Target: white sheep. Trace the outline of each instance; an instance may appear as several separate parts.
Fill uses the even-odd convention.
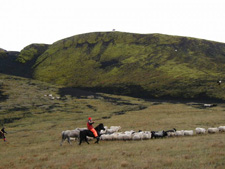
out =
[[[126,131],[123,133],[128,134],[132,134],[136,132],[133,130],[129,130],[131,131]]]
[[[143,138],[144,139],[151,139],[151,132],[149,131],[144,131],[144,135],[145,134]]]
[[[117,140],[123,140],[123,133],[118,133],[117,136]]]
[[[111,140],[113,139],[112,135],[105,134],[107,135],[101,135],[103,141],[104,140],[108,140],[106,141]]]
[[[137,133],[132,134],[132,140],[142,140],[142,133],[139,132]]]
[[[131,140],[132,138],[132,134],[128,133],[130,134],[125,134],[124,132],[123,139],[124,140]]]
[[[121,137],[117,137],[123,133],[119,132],[114,132],[116,133],[108,134],[102,134],[100,138],[102,140],[121,140],[119,139],[123,140],[123,137],[119,136]]]
[[[151,138],[152,134],[151,131],[143,131],[141,132],[135,133],[139,135],[142,140],[152,139]],[[135,134],[134,132],[133,134]]]
[[[175,132],[175,136],[184,136],[184,130],[180,130],[182,131],[177,131]]]
[[[144,131],[139,132],[138,133],[140,136],[141,140],[143,140],[145,136],[145,135]]]
[[[112,134],[117,131],[113,129],[106,129],[105,132],[105,134]]]
[[[192,136],[194,132],[192,131],[194,130],[184,130],[184,135],[187,136]]]
[[[107,140],[112,140],[112,136],[108,134],[104,134],[100,136],[100,139],[102,140],[109,141]]]
[[[106,131],[105,134],[112,134],[119,131],[121,128],[120,126],[112,126],[108,129],[109,128],[106,129],[105,127]]]
[[[102,140],[107,140],[106,137],[107,139],[107,135],[105,134],[101,135],[100,138]]]
[[[115,131],[113,132],[117,132],[122,128],[120,126],[112,126],[109,128]]]
[[[197,135],[198,134],[205,134],[206,133],[206,129],[204,128],[199,128],[199,127],[195,129]]]
[[[132,139],[132,135],[131,134],[119,133],[117,137],[118,140],[131,140]]]
[[[107,140],[113,140],[113,136],[112,135],[108,135]]]
[[[218,128],[220,132],[225,132],[225,126],[219,126]]]
[[[112,140],[118,140],[118,137],[119,133],[113,133],[112,136]]]
[[[208,128],[208,133],[212,133],[210,134],[215,133],[219,132],[219,129],[218,128]]]
[[[167,136],[169,137],[173,137],[177,135],[176,134],[175,132],[167,132]]]

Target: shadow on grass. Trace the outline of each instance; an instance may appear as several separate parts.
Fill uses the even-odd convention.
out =
[[[138,85],[124,85],[126,86],[121,85],[123,86],[96,87],[76,88],[71,88],[73,87],[67,88],[63,88],[59,89],[59,93],[61,96],[70,95],[73,97],[75,97],[79,98],[91,96],[98,97],[104,97],[105,100],[110,100],[119,101],[115,98],[107,97],[97,94],[98,92],[116,95],[121,95],[133,97],[143,99],[146,101],[157,102],[158,104],[160,103],[167,102],[177,104],[182,103],[186,104],[192,102],[201,103],[199,104],[206,103],[224,103],[224,100],[210,97],[205,93],[200,93],[193,98],[184,98],[181,96],[173,97],[169,95],[163,95],[159,97],[155,97],[156,92],[158,91],[147,91],[140,86]]]

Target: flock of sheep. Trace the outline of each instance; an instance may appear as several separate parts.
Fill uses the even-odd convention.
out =
[[[100,139],[103,140],[107,141],[116,140],[146,140],[156,138],[170,137],[183,136],[190,136],[202,134],[213,133],[225,132],[225,126],[221,126],[217,128],[207,128],[209,129],[201,128],[197,128],[194,130],[181,130],[177,131],[175,128],[171,130],[163,131],[140,131],[136,132],[132,130],[123,132],[120,132],[121,128],[120,126],[113,126],[109,127],[105,126],[105,130],[101,130],[101,134]],[[87,128],[77,128],[74,130],[67,130],[62,132],[62,140],[60,146],[66,139],[71,145],[71,140],[74,140],[80,137],[79,136],[80,131],[85,129]],[[94,138],[88,137],[89,141],[90,140]]]
[[[217,128],[207,128],[209,129],[201,128],[196,128],[194,132],[194,130],[183,130],[177,131],[175,128],[171,130],[163,131],[142,131],[136,132],[132,130],[130,131],[120,132],[118,131],[122,128],[119,126],[112,126],[108,129],[107,130],[107,126],[105,131],[101,131],[101,140],[143,140],[157,138],[169,137],[182,136],[191,136],[197,134],[216,133],[221,132],[225,132],[225,126],[221,126]]]

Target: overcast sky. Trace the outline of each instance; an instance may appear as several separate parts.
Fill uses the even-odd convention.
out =
[[[44,43],[49,44],[62,39],[79,34],[92,32],[105,31],[112,31],[113,28],[117,31],[139,33],[157,33],[193,37],[221,42],[225,43],[225,0],[110,0],[59,0],[0,0],[0,48],[7,50],[19,51],[28,45],[34,43]]]

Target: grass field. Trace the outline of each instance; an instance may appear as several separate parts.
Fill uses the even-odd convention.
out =
[[[155,139],[139,141],[100,141],[99,145],[91,141],[90,145],[83,143],[80,147],[75,140],[71,146],[66,142],[60,147],[61,135],[61,131],[69,129],[73,129],[77,127],[85,127],[87,118],[90,116],[96,121],[96,125],[102,123],[107,126],[118,125],[122,127],[121,131],[131,130],[165,130],[175,128],[178,130],[193,130],[197,127],[217,127],[225,124],[225,104],[218,102],[216,107],[208,108],[203,108],[202,103],[194,102],[189,102],[150,100],[121,96],[110,95],[101,93],[82,92],[75,89],[73,95],[69,95],[64,92],[60,94],[61,86],[50,86],[44,83],[16,77],[1,76],[1,90],[3,95],[7,95],[8,98],[0,102],[0,119],[2,124],[4,123],[7,133],[7,142],[0,141],[0,157],[1,161],[0,168],[19,168],[23,169],[28,168],[88,168],[92,169],[96,168],[130,168],[144,169],[153,168],[175,168],[179,169],[196,168],[219,168],[223,169],[225,165],[225,133],[211,134],[159,139]],[[45,95],[50,93],[62,97],[58,100],[52,99]]]

